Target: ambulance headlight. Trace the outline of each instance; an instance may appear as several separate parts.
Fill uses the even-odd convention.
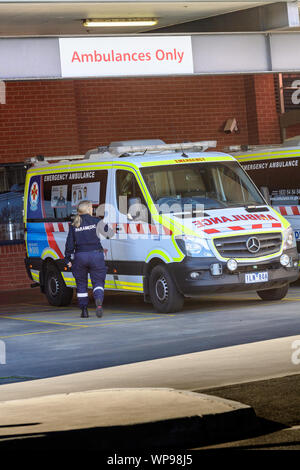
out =
[[[214,255],[211,250],[206,239],[190,236],[181,236],[176,238],[177,243],[179,248],[183,249],[187,256],[196,257],[213,257]]]
[[[237,269],[238,265],[236,260],[234,259],[229,259],[227,262],[227,267],[229,270],[229,271],[233,272]]]
[[[282,256],[281,254],[280,260],[280,264],[285,267],[288,267],[286,266],[290,265],[290,258],[287,254],[283,254]]]
[[[291,226],[288,227],[288,228],[284,230],[283,235],[283,250],[285,250],[296,247],[296,240],[294,235],[293,230]]]

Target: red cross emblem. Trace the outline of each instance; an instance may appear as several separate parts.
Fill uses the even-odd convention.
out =
[[[34,184],[31,191],[31,196],[33,200],[35,200],[38,194],[38,190],[36,184]]]

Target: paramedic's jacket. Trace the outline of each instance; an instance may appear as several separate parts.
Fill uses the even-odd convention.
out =
[[[80,227],[75,227],[71,224],[69,227],[69,232],[67,238],[65,250],[65,262],[68,263],[71,261],[71,255],[78,252],[103,251],[103,249],[99,239],[96,233],[96,227],[100,220],[99,218],[91,216],[88,214],[80,215],[81,219],[81,223]]]

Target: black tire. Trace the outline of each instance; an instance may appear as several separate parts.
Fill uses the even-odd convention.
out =
[[[183,294],[179,293],[173,280],[167,268],[164,265],[160,264],[153,268],[150,274],[149,283],[149,290],[150,298],[154,308],[161,313],[167,313],[179,311],[183,308],[184,300]]]
[[[50,305],[57,306],[66,306],[70,304],[72,300],[73,296],[73,289],[66,286],[61,274],[57,268],[51,263],[46,270],[44,291],[48,301]]]
[[[288,291],[289,287],[289,284],[284,285],[284,286],[277,288],[266,290],[257,291],[257,293],[262,300],[270,301],[275,300],[279,300],[283,299],[286,295]]]

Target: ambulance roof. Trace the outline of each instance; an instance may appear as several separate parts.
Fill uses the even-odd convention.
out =
[[[36,162],[28,171],[33,171],[38,168],[43,169],[48,173],[51,168],[55,171],[59,169],[61,170],[63,165],[66,171],[70,171],[71,168],[77,169],[85,166],[86,165],[94,165],[101,167],[101,164],[106,165],[110,163],[114,165],[121,165],[126,163],[129,166],[144,168],[152,166],[159,166],[173,164],[188,164],[209,162],[218,161],[237,161],[234,157],[228,154],[220,152],[188,152],[183,154],[182,152],[165,152],[163,153],[136,155],[130,155],[122,157],[118,157],[109,153],[99,154],[92,154],[89,158],[73,159],[75,160],[56,157],[59,161],[47,162],[48,161]]]
[[[235,153],[233,153],[234,157],[238,159],[243,159],[247,158],[249,161],[252,157],[253,159],[274,158],[283,158],[296,157],[300,157],[300,147],[287,147],[283,146],[279,148],[271,148],[267,147],[258,149],[252,149]]]
[[[53,170],[70,171],[70,168],[78,169],[87,165],[94,165],[98,166],[111,164],[116,165],[120,165],[125,164],[140,168],[159,165],[206,162],[219,161],[233,161],[236,159],[229,154],[213,151],[206,152],[208,148],[216,147],[216,141],[183,142],[184,143],[168,144],[159,139],[154,140],[135,140],[129,141],[113,142],[108,146],[89,150],[85,155],[80,155],[61,157],[38,157],[30,159],[30,163],[34,165],[33,168],[44,168],[47,173],[53,168]]]
[[[234,157],[224,153],[220,152],[215,152],[209,151],[207,152],[166,152],[158,154],[133,155],[115,159],[119,163],[125,161],[141,168],[150,166],[187,163],[186,164],[217,161],[235,161]]]
[[[280,158],[296,157],[300,156],[300,136],[296,136],[291,138],[285,139],[283,143],[279,144],[267,145],[248,145],[244,146],[238,145],[234,145],[223,149],[230,154],[234,155],[238,159],[245,159],[250,160],[252,156],[254,160],[255,159]]]

